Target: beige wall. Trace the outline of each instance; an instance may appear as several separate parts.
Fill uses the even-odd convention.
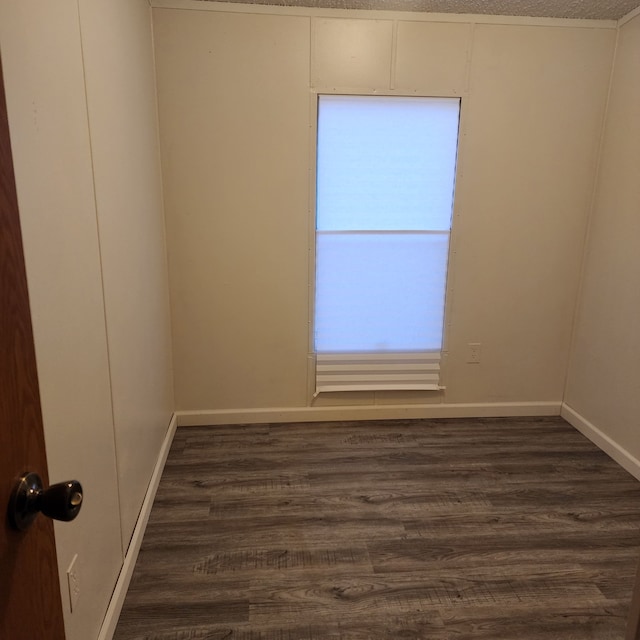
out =
[[[306,392],[307,310],[309,113],[309,20],[304,18],[170,11],[156,11],[154,36],[157,43],[158,89],[162,135],[172,308],[176,394],[180,408],[304,405]]]
[[[463,96],[460,158],[448,302],[447,351],[443,374],[445,393],[367,393],[321,396],[314,404],[509,403],[562,402],[586,222],[615,39],[615,29],[529,22],[508,25],[412,21],[409,13],[390,19],[313,17],[298,11],[296,16],[154,9],[163,169],[166,198],[177,408],[184,410],[230,410],[304,407],[310,400],[308,373],[309,328],[311,320],[309,256],[313,248],[312,186],[314,142],[313,91],[344,91]],[[482,342],[482,364],[466,364],[468,342]]]
[[[640,17],[636,17],[620,29],[595,202],[586,255],[583,284],[565,400],[570,408],[637,461],[640,457],[640,440],[638,436],[638,416],[640,412],[640,288],[637,281],[640,264],[638,241],[640,234],[640,182],[637,175],[640,161],[640,84],[637,79],[640,66]]]
[[[173,410],[173,393],[166,258],[157,119],[155,77],[150,10],[146,0],[80,0],[80,14],[100,246],[112,391],[123,544],[127,548],[153,468]]]
[[[579,270],[616,31],[569,28],[477,25],[475,32],[464,136],[461,147],[462,174],[454,231],[455,253],[451,266],[454,290],[450,315],[448,388],[446,400],[456,402],[504,402],[562,400]],[[478,366],[466,364],[466,343],[482,343],[482,363]]]
[[[126,544],[170,419],[172,407],[161,191],[158,162],[149,5],[145,0],[100,2],[88,0],[28,0],[0,3],[0,39],[32,312],[50,476],[53,482],[76,477],[83,483],[86,501],[76,522],[56,524],[56,537],[68,640],[96,639],[123,560],[123,537]],[[81,590],[77,608],[70,614],[65,571],[77,553]]]

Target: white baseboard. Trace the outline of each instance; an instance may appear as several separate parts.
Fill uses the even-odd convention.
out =
[[[175,433],[178,421],[175,412],[171,420],[149,483],[137,522],[117,581],[111,599],[97,640],[112,640],[133,573],[155,497],[166,461]]]
[[[302,422],[358,420],[415,419],[493,417],[530,416],[560,416],[561,401],[553,402],[509,403],[384,405],[345,405],[337,406],[216,410],[184,411],[176,411],[178,426],[199,426],[229,424],[250,424],[280,422]]]
[[[640,461],[612,439],[581,415],[564,402],[560,414],[563,418],[584,435],[638,480],[640,480]]]

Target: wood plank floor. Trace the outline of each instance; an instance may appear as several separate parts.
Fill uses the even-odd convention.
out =
[[[162,479],[114,640],[622,640],[640,548],[640,484],[561,418],[521,419],[422,420],[178,428]]]

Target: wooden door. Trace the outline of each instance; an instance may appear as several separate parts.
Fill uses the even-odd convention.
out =
[[[12,158],[9,136],[3,76],[0,60],[0,508],[6,514],[0,530],[0,638],[9,640],[64,640],[63,616],[52,520],[40,515],[26,532],[15,532],[8,524],[6,513],[9,496],[15,481],[25,471],[37,472],[48,487],[48,477],[33,337]]]

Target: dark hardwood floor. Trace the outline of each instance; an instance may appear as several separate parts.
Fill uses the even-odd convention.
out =
[[[422,420],[178,428],[166,466],[114,640],[622,640],[640,548],[640,484],[561,418],[518,419]]]

